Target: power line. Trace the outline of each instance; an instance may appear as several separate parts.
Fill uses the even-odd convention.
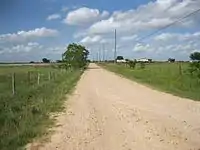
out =
[[[184,19],[189,17],[199,12],[200,10],[200,8],[190,13],[183,17],[182,17],[171,23],[155,31],[146,36],[143,37],[136,41],[139,42],[143,41],[143,40],[148,38],[153,35],[165,29],[170,27],[171,26],[175,25],[177,23],[182,21],[180,20],[184,20]]]

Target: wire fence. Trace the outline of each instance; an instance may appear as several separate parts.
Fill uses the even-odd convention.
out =
[[[47,71],[35,71],[19,72],[15,72],[4,74],[0,74],[0,98],[2,94],[3,95],[15,95],[19,93],[23,93],[27,88],[32,88],[30,87],[38,86],[51,82],[55,81],[58,78],[64,73],[66,72],[66,70],[56,69],[57,70]]]

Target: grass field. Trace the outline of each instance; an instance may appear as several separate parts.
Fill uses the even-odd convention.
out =
[[[177,63],[157,63],[147,64],[145,68],[146,69],[140,69],[140,67],[138,63],[135,69],[129,69],[131,68],[124,66],[126,65],[121,65],[109,63],[102,63],[100,65],[109,70],[122,75],[126,77],[135,81],[140,82],[142,83],[163,91],[171,93],[175,95],[196,100],[200,100],[200,84],[196,78],[190,76],[187,70],[188,70],[188,63],[181,63],[181,69],[179,64]]]
[[[71,90],[78,80],[82,72],[83,71],[78,70],[74,71],[67,71],[54,68],[50,67],[40,67],[23,66],[19,67],[0,67],[0,150],[15,149],[20,149],[35,138],[47,133],[47,127],[49,127],[53,124],[53,120],[49,118],[49,114],[55,112],[63,110],[62,106],[64,99],[65,94]],[[15,71],[16,89],[16,94],[12,96],[12,75]],[[38,72],[40,75],[40,84],[38,84]]]

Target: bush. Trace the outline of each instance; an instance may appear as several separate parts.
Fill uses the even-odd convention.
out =
[[[194,61],[191,63],[189,67],[189,71],[192,76],[196,76],[199,80],[200,78],[200,52],[195,52],[190,55],[190,59]]]
[[[140,64],[140,68],[143,69],[145,68],[145,63],[141,62]]]
[[[189,68],[190,69],[188,69],[191,75],[194,76],[195,76],[200,79],[200,62],[192,62],[191,64],[190,62]]]
[[[129,61],[128,63],[130,68],[135,69],[136,63],[136,61]]]

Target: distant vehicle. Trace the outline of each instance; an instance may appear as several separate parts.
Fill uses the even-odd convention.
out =
[[[123,56],[117,56],[116,61],[118,63],[126,63],[126,61]]]

